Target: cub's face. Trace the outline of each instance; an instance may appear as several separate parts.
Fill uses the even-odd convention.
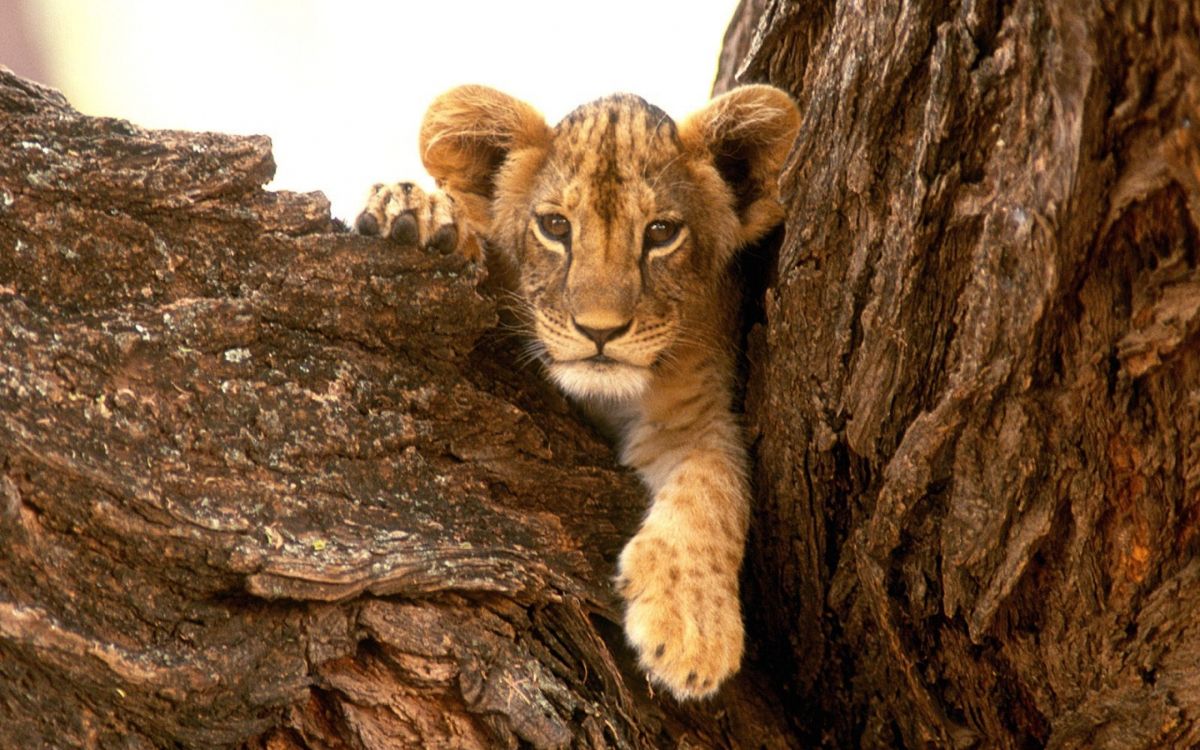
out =
[[[517,243],[522,296],[527,302],[535,333],[552,377],[567,391],[578,396],[628,396],[637,394],[648,384],[652,371],[686,332],[688,301],[701,299],[711,289],[719,270],[711,248],[703,243],[713,216],[706,216],[704,206],[721,208],[721,193],[706,195],[691,173],[674,122],[661,111],[634,97],[621,95],[582,107],[558,124],[523,203],[528,207]]]
[[[488,89],[465,87],[445,94],[430,108],[421,134],[426,166],[465,210],[468,223],[516,265],[519,295],[552,378],[567,392],[578,397],[622,399],[641,394],[678,345],[704,345],[721,277],[734,250],[769,229],[780,218],[776,184],[778,168],[794,136],[798,120],[794,106],[782,92],[766,87],[748,87],[743,102],[724,97],[679,126],[660,110],[635,96],[617,95],[580,107],[552,129],[525,104]]]

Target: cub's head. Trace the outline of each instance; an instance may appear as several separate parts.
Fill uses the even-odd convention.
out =
[[[799,127],[799,112],[785,93],[767,86],[747,86],[730,91],[680,123],[638,97],[618,94],[580,107],[552,128],[530,105],[487,87],[463,86],[440,96],[429,108],[421,129],[421,152],[428,171],[453,198],[471,230],[487,239],[491,252],[502,252],[518,272],[517,292],[529,310],[534,333],[552,377],[570,394],[582,397],[624,398],[639,394],[675,346],[716,344],[697,340],[713,329],[711,318],[720,308],[720,281],[734,252],[772,228],[782,216],[777,187],[778,172]]]

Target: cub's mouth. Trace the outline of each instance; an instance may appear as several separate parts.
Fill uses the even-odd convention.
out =
[[[568,394],[581,399],[623,401],[638,397],[649,387],[652,373],[650,369],[620,361],[603,354],[597,354],[587,358],[549,362],[547,366],[550,377]]]
[[[573,318],[536,310],[534,334],[540,359],[551,379],[568,395],[585,400],[621,401],[639,397],[649,386],[653,378],[658,354],[671,334],[662,326],[650,329],[649,337],[632,324],[609,329],[589,328],[579,325]]]

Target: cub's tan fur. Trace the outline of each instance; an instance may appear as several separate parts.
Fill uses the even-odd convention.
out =
[[[358,224],[361,231],[473,254],[475,236],[484,240],[493,270],[511,281],[549,377],[617,431],[622,461],[638,470],[653,498],[640,529],[621,554],[617,581],[626,604],[625,631],[647,673],[681,699],[707,696],[741,664],[744,637],[737,585],[749,516],[744,442],[730,407],[734,364],[731,343],[738,297],[726,270],[735,251],[778,224],[777,174],[799,127],[796,107],[783,92],[764,86],[745,86],[720,97],[679,124],[638,97],[617,95],[583,106],[552,128],[531,106],[491,89],[467,85],[444,94],[429,107],[420,133],[423,160],[445,194],[424,195],[406,183],[376,187]]]

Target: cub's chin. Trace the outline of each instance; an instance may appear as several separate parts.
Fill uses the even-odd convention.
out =
[[[625,401],[640,396],[650,384],[651,372],[648,368],[640,367],[605,358],[601,360],[580,360],[564,362],[551,362],[548,366],[550,377],[567,394],[581,399],[596,400]]]

